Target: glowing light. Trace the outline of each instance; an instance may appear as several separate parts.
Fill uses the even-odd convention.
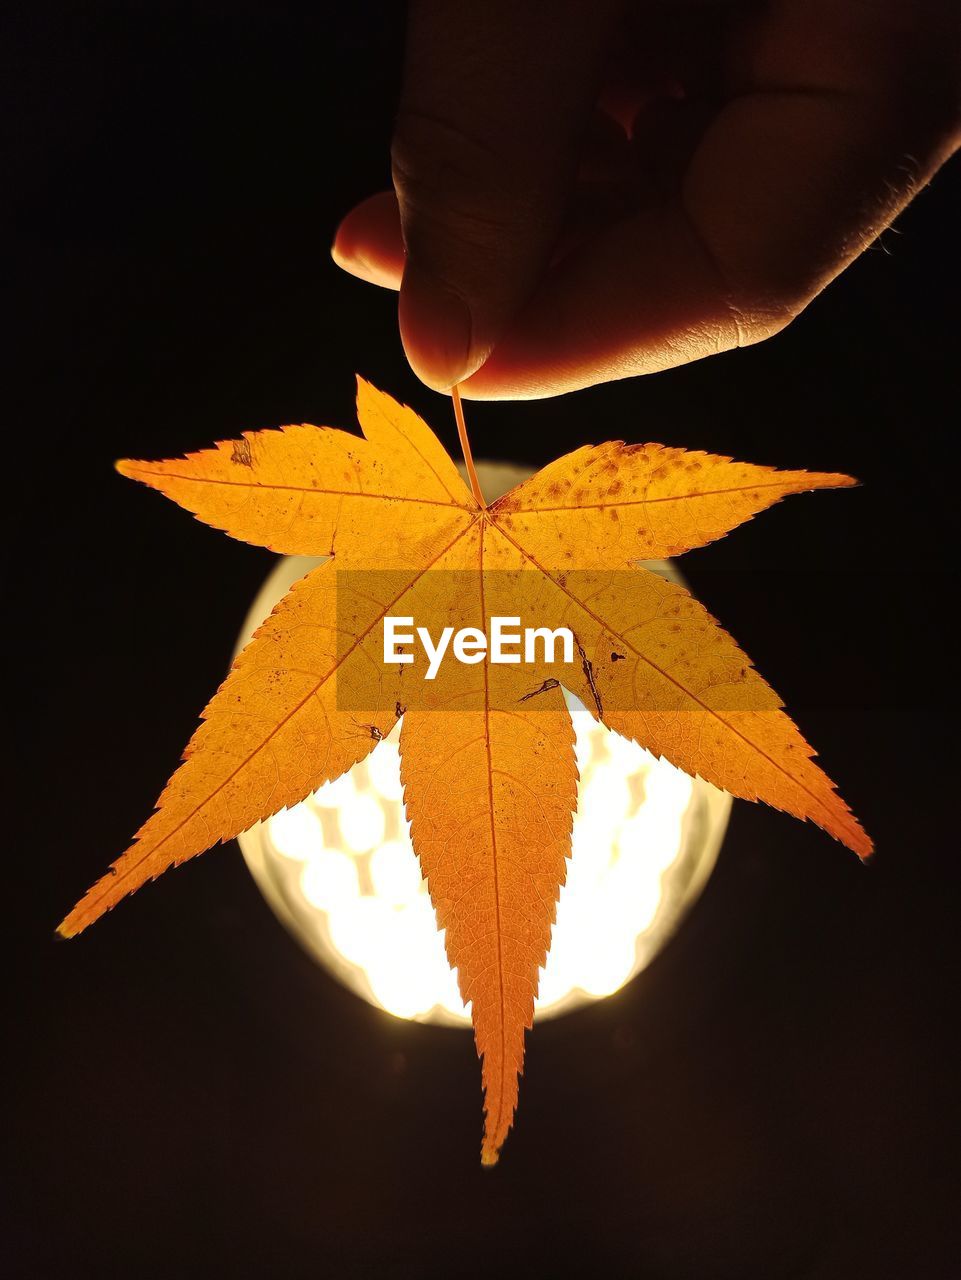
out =
[[[366,853],[378,846],[384,838],[386,821],[382,797],[367,791],[349,797],[339,809],[340,830],[346,847],[354,853]]]
[[[273,847],[281,854],[296,861],[301,861],[310,856],[311,851],[315,849],[322,840],[322,830],[320,822],[316,815],[308,805],[300,804],[289,810],[282,810],[271,819],[270,837]]]
[[[392,913],[389,905],[371,896],[363,896],[342,904],[340,909],[328,913],[330,939],[336,951],[344,959],[366,971],[385,941],[384,931],[390,923]]]
[[[353,770],[337,779],[324,785],[313,795],[312,802],[317,808],[337,810],[355,796],[357,790]]]
[[[400,763],[400,753],[394,742],[390,738],[379,746],[368,759],[367,764],[368,773],[372,787],[385,801],[398,801],[402,799],[402,790],[399,771]]]
[[[317,949],[327,949],[332,966],[368,999],[397,1017],[465,1023],[469,1019],[447,959],[403,813],[397,729],[348,775],[263,824],[262,852],[284,866],[301,865],[299,880],[288,884],[285,898],[299,922],[306,911],[314,918],[308,935]],[[670,889],[671,874],[685,853],[685,827],[699,783],[600,726],[577,700],[569,697],[581,781],[567,881],[561,891],[551,951],[541,979],[536,1011],[539,1017],[615,992],[637,971],[650,948],[643,945],[677,909],[677,894]]]
[[[299,804],[257,825],[239,839],[246,860],[276,912],[323,964],[366,1000],[398,1017],[467,1026],[470,1015],[461,998],[411,842],[402,800],[398,726],[364,761]],[[560,894],[550,953],[541,977],[536,1016],[550,1016],[616,992],[649,961],[676,926],[710,872],[726,823],[731,799],[602,727],[576,699],[569,697],[580,783],[567,881]],[[252,608],[245,630],[248,637],[291,584],[316,564],[302,557],[282,560]],[[493,498],[526,476],[505,469],[485,469],[484,490]],[[677,578],[667,566],[654,568]]]
[[[397,840],[386,843],[372,853],[370,860],[370,872],[375,894],[395,905],[406,905],[413,901],[422,890],[426,890],[417,860],[409,843]]]
[[[346,903],[354,899],[360,892],[356,869],[351,859],[341,852],[334,850],[317,850],[309,853],[305,860],[300,882],[302,893],[311,906],[334,915],[338,914]],[[271,823],[271,841],[273,842],[273,823]]]

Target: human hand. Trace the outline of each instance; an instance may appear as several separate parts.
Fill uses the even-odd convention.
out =
[[[402,93],[392,149],[394,192],[372,196],[349,213],[337,231],[332,255],[343,268],[362,278],[400,291],[400,332],[413,369],[428,385],[482,399],[535,398],[677,365],[770,336],[784,327],[883,230],[961,143],[961,9],[956,0],[641,0],[553,0],[413,0]]]

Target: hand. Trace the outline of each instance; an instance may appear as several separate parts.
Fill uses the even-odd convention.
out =
[[[392,149],[394,192],[375,195],[350,212],[338,230],[332,252],[340,266],[360,277],[400,291],[400,332],[413,369],[428,384],[442,390],[459,381],[474,399],[535,398],[673,366],[763,339],[781,330],[882,231],[961,143],[961,7],[956,0],[646,0],[630,3],[608,0],[414,0],[411,6],[403,89]]]

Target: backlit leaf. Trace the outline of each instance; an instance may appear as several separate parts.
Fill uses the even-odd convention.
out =
[[[119,470],[159,490],[206,522],[236,537],[286,553],[333,557],[295,584],[246,647],[208,707],[183,759],[133,844],[62,922],[60,932],[71,937],[148,880],[309,795],[362,760],[401,718],[402,781],[411,834],[483,1059],[486,1123],[481,1158],[493,1163],[512,1123],[524,1048],[570,848],[577,787],[573,729],[561,686],[578,696],[606,727],[739,797],[761,801],[819,825],[864,858],[872,845],[771,690],[735,643],[685,590],[636,564],[704,545],[791,493],[854,484],[846,475],[776,470],[658,445],[605,444],[564,456],[489,507],[476,500],[433,433],[413,412],[361,381],[357,409],[364,436],[306,425],[256,432],[175,461],[119,463]],[[560,672],[543,651],[516,665],[446,659],[431,676],[427,652],[414,646],[405,665],[384,662],[384,619],[410,617],[430,631],[486,635],[492,618],[518,615],[528,627],[570,629],[572,658]]]

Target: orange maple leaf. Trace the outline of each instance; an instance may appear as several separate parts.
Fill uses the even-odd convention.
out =
[[[576,694],[607,727],[731,793],[812,820],[864,858],[872,845],[771,690],[738,647],[687,591],[637,565],[704,545],[791,493],[854,484],[847,475],[783,471],[658,445],[603,444],[563,456],[488,507],[480,495],[462,428],[471,490],[429,427],[413,412],[359,379],[358,414],[364,437],[308,424],[258,432],[172,462],[120,462],[118,470],[159,490],[210,525],[281,553],[330,557],[292,588],[235,661],[156,807],[131,846],[63,921],[59,932],[72,937],[149,879],[303,798],[365,757],[401,718],[402,781],[412,837],[482,1056],[486,1118],[481,1160],[493,1163],[513,1121],[524,1046],[570,850],[577,786],[573,729],[562,690]],[[575,649],[559,680],[546,650],[523,665],[467,656],[426,680],[428,656],[422,651],[391,667],[382,649],[384,619],[403,616],[483,638],[491,620],[521,614],[536,627],[569,629]]]

